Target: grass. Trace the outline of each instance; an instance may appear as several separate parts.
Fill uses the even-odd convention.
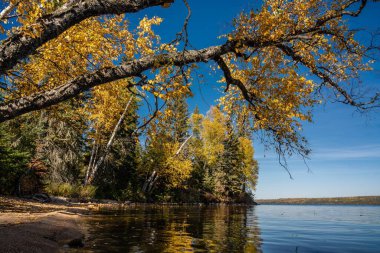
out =
[[[46,188],[47,193],[48,193],[55,196],[70,197],[75,198],[79,197],[80,198],[90,199],[94,197],[96,192],[96,187],[89,185],[85,186],[79,185],[74,185],[67,183],[63,183],[61,184],[49,184]]]

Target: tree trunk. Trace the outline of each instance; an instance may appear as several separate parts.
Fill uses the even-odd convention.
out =
[[[127,114],[128,110],[129,107],[133,100],[134,96],[131,96],[123,112],[114,128],[109,140],[103,153],[97,161],[94,160],[93,163],[94,164],[90,170],[88,171],[89,175],[86,181],[85,180],[85,185],[90,184],[92,183],[98,170],[103,164],[105,160],[106,156],[107,156],[114,141],[117,133]]]

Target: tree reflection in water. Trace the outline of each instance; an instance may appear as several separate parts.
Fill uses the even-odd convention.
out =
[[[96,215],[86,218],[84,222],[88,232],[85,248],[79,252],[227,252],[261,252],[261,241],[258,220],[255,214],[255,207],[227,206],[222,206],[203,206],[199,207],[191,206],[161,206],[157,207],[147,206],[139,206],[121,212]]]

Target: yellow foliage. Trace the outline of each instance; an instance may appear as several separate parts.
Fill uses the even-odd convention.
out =
[[[252,157],[254,157],[254,150],[252,140],[249,139],[245,137],[239,137],[239,148],[243,158],[243,173],[246,180],[246,181],[250,183],[250,187],[254,190],[257,182],[258,172],[258,166],[256,160]]]
[[[291,142],[296,142],[299,137],[294,133],[300,130],[302,121],[311,121],[311,110],[314,105],[321,102],[315,96],[316,89],[320,87],[315,83],[310,75],[300,65],[306,66],[314,74],[317,69],[327,69],[332,81],[338,83],[357,77],[360,71],[369,69],[368,65],[362,62],[363,48],[353,39],[354,33],[350,32],[342,18],[338,18],[328,21],[324,24],[331,34],[314,33],[308,32],[318,21],[323,16],[336,14],[345,1],[299,0],[290,1],[276,0],[265,0],[260,10],[241,14],[235,21],[236,30],[227,36],[229,40],[237,42],[238,46],[236,53],[225,55],[224,59],[231,70],[233,78],[242,81],[254,105],[247,104],[240,89],[235,86],[231,85],[227,94],[218,101],[227,113],[243,111],[245,107],[249,109],[249,117],[255,121],[254,130],[269,130],[276,134],[278,140],[285,139]],[[276,45],[286,45],[292,49],[301,61],[293,59]],[[248,40],[262,44],[273,44],[273,46],[256,47],[252,48],[243,43]],[[236,56],[241,53],[248,57]],[[227,81],[222,77],[221,82]]]
[[[92,123],[92,127],[94,131],[95,136],[93,136],[96,140],[101,141],[106,141],[109,137],[118,121],[128,102],[130,98],[131,94],[127,88],[129,84],[127,80],[122,80],[109,83],[102,86],[98,86],[93,89],[93,95],[91,99],[91,102],[86,104],[83,110],[85,111],[88,116],[88,118]]]
[[[193,167],[191,159],[182,152],[177,153],[182,143],[171,140],[165,132],[167,130],[163,124],[162,126],[162,117],[168,117],[167,113],[171,112],[166,112],[160,115],[159,115],[156,123],[150,125],[148,130],[149,144],[147,151],[146,159],[144,167],[147,171],[144,173],[151,173],[155,170],[161,181],[165,182],[165,185],[173,189],[183,188],[185,186],[184,182],[190,178]]]
[[[216,107],[212,107],[208,113],[207,117],[203,120],[202,125],[202,130],[201,134],[203,141],[203,149],[204,155],[208,161],[209,164],[216,164],[218,157],[224,150],[223,140],[225,139],[227,132],[225,124],[226,119],[222,112]]]
[[[231,71],[231,77],[243,83],[252,104],[247,103],[240,89],[235,85],[230,85],[227,93],[219,101],[222,109],[229,115],[233,112],[239,112],[254,122],[253,130],[268,130],[274,134],[277,141],[291,143],[298,141],[297,131],[301,129],[302,121],[311,121],[311,111],[313,106],[321,101],[315,97],[315,91],[320,87],[303,67],[308,67],[314,76],[316,69],[327,69],[333,82],[339,83],[357,77],[360,71],[370,69],[368,65],[363,63],[363,47],[355,41],[353,32],[349,30],[344,19],[340,17],[326,21],[321,27],[331,32],[313,32],[321,17],[334,16],[346,1],[300,0],[289,1],[283,0],[265,0],[260,10],[241,14],[234,22],[235,30],[225,37],[237,44],[235,52],[223,55],[224,60]],[[107,67],[113,67],[123,62],[159,54],[168,54],[176,52],[180,43],[164,44],[152,28],[164,22],[161,17],[142,18],[135,29],[131,31],[125,15],[110,15],[86,19],[68,29],[57,37],[39,47],[37,53],[11,70],[14,75],[6,76],[12,83],[7,100],[18,98],[57,87],[78,76]],[[85,116],[92,123],[91,127],[101,135],[111,132],[130,95],[127,88],[132,79],[116,81],[96,88],[88,95],[87,104],[77,111],[78,117]],[[192,71],[196,66],[175,67],[172,62],[162,66],[159,56],[149,75],[150,79],[140,88],[163,100],[191,95]],[[10,3],[18,3],[16,10],[20,26],[14,29],[33,37],[39,36],[42,28],[35,24],[39,18],[56,10],[69,1],[65,0],[11,0]],[[213,164],[218,154],[223,151],[220,141],[225,132],[224,120],[214,108],[203,122],[202,138],[206,140],[205,155]],[[290,47],[294,52],[296,58],[290,56],[278,45]]]
[[[37,54],[31,56],[29,62],[16,66],[23,76],[17,77],[12,88],[16,90],[9,99],[32,94],[59,86],[80,75],[106,67],[118,65],[120,61],[134,59],[136,54],[145,55],[154,51],[152,41],[160,39],[152,31],[151,26],[160,24],[162,20],[156,17],[151,19],[145,18],[141,20],[135,34],[128,30],[128,22],[123,15],[97,18],[89,18],[70,28],[56,38],[51,40],[40,47]],[[133,79],[125,79],[116,81],[95,87],[84,105],[77,110],[77,114],[88,119],[94,134],[90,136],[99,141],[103,141],[108,138],[125,107],[131,94],[128,88]],[[52,1],[39,0],[22,2],[18,7],[17,12],[25,14],[20,21],[24,28],[35,22],[37,18],[54,10],[58,5],[52,5]],[[58,108],[65,107],[59,104]],[[65,2],[61,1],[59,6]]]

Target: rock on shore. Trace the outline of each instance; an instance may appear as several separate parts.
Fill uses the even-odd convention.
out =
[[[50,252],[64,252],[67,247],[79,247],[83,246],[84,233],[78,224],[79,220],[79,215],[60,212],[51,212],[49,213],[36,213],[32,214],[24,213],[0,213],[0,244],[1,252],[8,252],[12,253],[21,252],[35,253]]]

